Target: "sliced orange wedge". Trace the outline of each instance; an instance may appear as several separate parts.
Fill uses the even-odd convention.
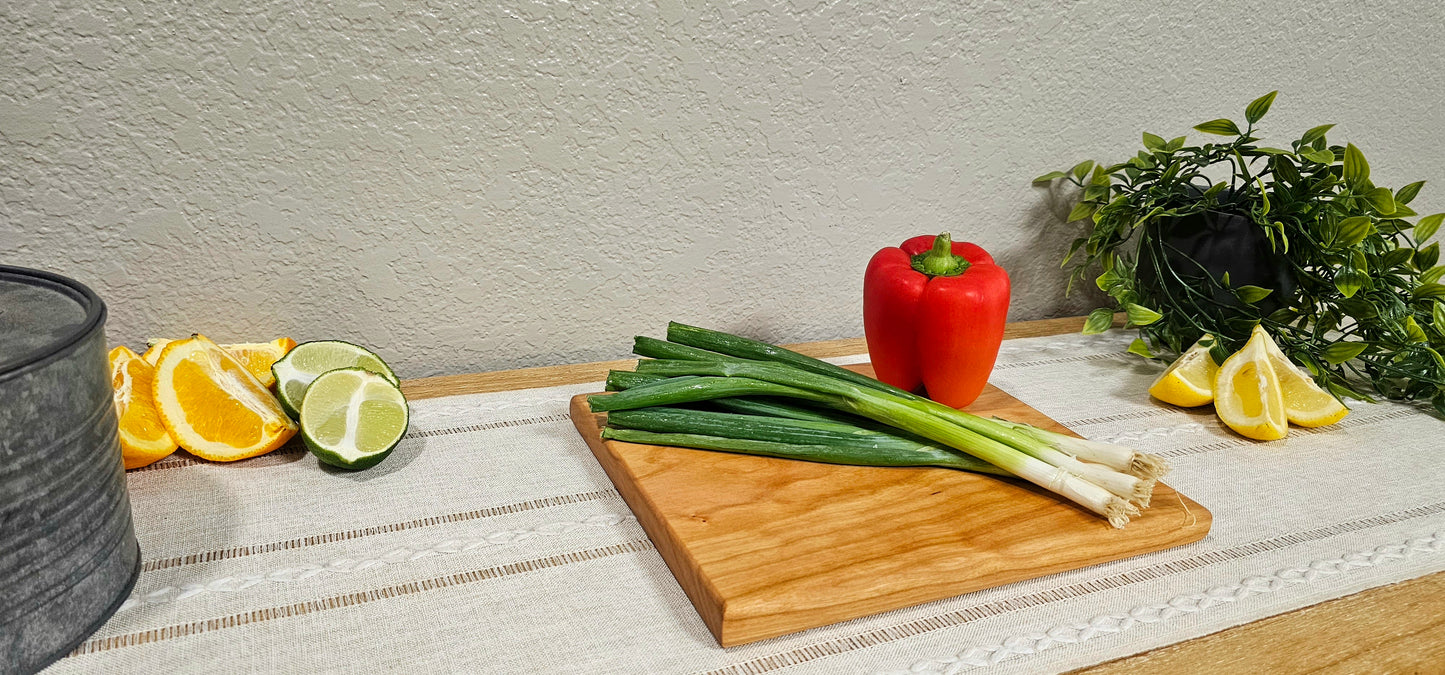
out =
[[[274,396],[228,351],[201,335],[195,335],[189,339],[174,341],[164,347],[157,364],[154,385],[155,402],[165,426],[181,447],[202,458],[217,461],[233,461],[261,455],[280,447],[296,433],[297,427],[285,413]]]
[[[133,469],[149,465],[175,452],[178,446],[166,429],[155,406],[153,397],[154,367],[125,346],[118,346],[109,352],[109,363],[119,426],[119,437],[125,469]]]
[[[296,341],[288,337],[282,337],[267,343],[240,343],[219,345],[238,359],[254,377],[268,388],[274,385],[275,377],[271,370],[272,365],[297,345]],[[148,363],[156,364],[162,350],[173,340],[163,339],[148,340],[149,347],[142,356]]]

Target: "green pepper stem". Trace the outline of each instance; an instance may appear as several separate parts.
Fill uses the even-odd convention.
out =
[[[966,258],[952,254],[951,234],[947,233],[942,233],[935,238],[932,248],[926,252],[913,256],[910,261],[913,269],[930,277],[942,276],[949,277],[961,275],[972,265]]]

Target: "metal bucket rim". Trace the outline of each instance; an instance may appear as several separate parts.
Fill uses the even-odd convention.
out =
[[[19,277],[19,282],[36,281],[44,282],[44,286],[63,293],[80,303],[86,312],[85,319],[57,340],[22,356],[18,361],[0,368],[0,380],[4,380],[24,371],[43,366],[60,357],[90,334],[104,325],[107,312],[104,302],[87,286],[75,280],[53,272],[0,264],[0,277]]]

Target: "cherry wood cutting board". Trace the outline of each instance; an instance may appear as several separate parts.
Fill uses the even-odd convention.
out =
[[[591,413],[584,394],[570,401],[574,423],[719,643],[728,647],[894,609],[1187,544],[1204,538],[1211,526],[1210,512],[1162,483],[1155,488],[1151,507],[1122,530],[1111,528],[1105,520],[1025,482],[938,468],[880,468],[847,466],[602,440],[605,413]],[[968,410],[1067,433],[1067,429],[991,385]],[[851,367],[871,376],[870,366]]]

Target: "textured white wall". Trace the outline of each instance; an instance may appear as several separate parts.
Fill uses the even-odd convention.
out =
[[[1445,210],[1442,4],[1393,0],[1307,9],[1286,0],[1243,2],[789,2],[687,5],[677,2],[532,2],[505,9],[455,0],[334,5],[287,2],[10,2],[0,5],[0,262],[59,270],[91,285],[110,303],[113,342],[204,331],[220,341],[339,338],[377,346],[405,377],[621,357],[635,332],[659,333],[667,319],[686,320],[785,342],[861,335],[861,270],[875,248],[944,229],[989,248],[1013,274],[1016,320],[1079,312],[1089,298],[1064,300],[1057,258],[1069,238],[1045,194],[1027,185],[1031,177],[1087,157],[1112,160],[1131,154],[1143,129],[1171,137],[1208,118],[1241,115],[1246,102],[1276,87],[1282,91],[1264,128],[1282,143],[1325,121],[1366,152],[1382,185],[1430,179],[1415,207]]]

